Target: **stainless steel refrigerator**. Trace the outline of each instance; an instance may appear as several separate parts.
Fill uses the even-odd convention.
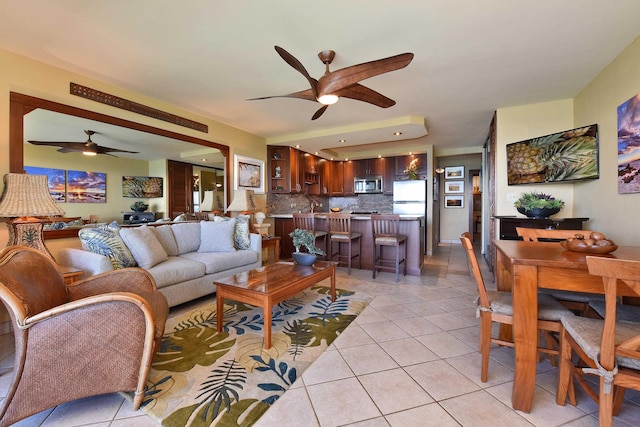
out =
[[[393,214],[414,215],[426,215],[426,181],[422,180],[408,180],[406,181],[394,181],[393,186]]]

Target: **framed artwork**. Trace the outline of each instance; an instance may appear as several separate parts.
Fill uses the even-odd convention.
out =
[[[234,155],[234,189],[244,188],[242,189],[252,190],[257,194],[263,194],[265,185],[264,180],[264,161],[247,157],[236,155]]]
[[[464,177],[464,166],[454,166],[452,167],[446,167],[445,170],[445,179],[463,179]]]
[[[70,203],[106,203],[106,173],[67,170],[67,201]]]
[[[163,197],[163,177],[129,176],[122,176],[122,187],[123,197],[138,198],[146,198]]]
[[[66,177],[65,170],[59,169],[36,167],[28,166],[24,166],[24,169],[27,174],[38,175],[46,175],[48,178],[48,185],[49,191],[54,200],[59,203],[63,203],[66,202]]]
[[[464,192],[464,181],[446,181],[445,184],[445,193],[458,194],[463,194]]]
[[[446,196],[444,197],[445,203],[445,208],[463,208],[464,206],[464,196],[460,195],[461,196],[452,195],[454,196]]]
[[[619,194],[623,194],[636,193],[640,192],[640,131],[637,124],[640,119],[640,93],[633,97],[617,107],[618,121],[618,161],[617,166],[618,170],[617,185]]]
[[[588,126],[577,128],[513,143],[506,145],[508,185],[546,183],[597,179],[599,175],[598,150],[598,127],[596,123]]]

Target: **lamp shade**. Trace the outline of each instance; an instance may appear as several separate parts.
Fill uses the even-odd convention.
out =
[[[208,191],[204,191],[204,197],[201,204],[200,205],[200,210],[201,212],[208,211],[213,211],[214,209],[214,191],[212,190],[206,190]]]
[[[254,194],[253,190],[239,189],[235,191],[234,197],[231,203],[227,208],[226,211],[239,212],[248,211],[252,211],[256,209],[256,206],[253,198]]]
[[[64,215],[65,213],[56,203],[49,192],[48,183],[48,177],[45,175],[36,175],[9,173],[4,176],[4,189],[0,201],[0,218],[34,217],[35,216],[55,216]]]

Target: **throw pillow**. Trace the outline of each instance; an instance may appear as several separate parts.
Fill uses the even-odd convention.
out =
[[[185,222],[181,223],[171,225],[177,245],[179,255],[197,251],[200,244],[200,236],[201,232],[199,223],[195,222]]]
[[[142,227],[121,228],[120,235],[131,252],[139,267],[149,269],[159,263],[167,260],[168,256],[154,232],[147,226],[140,226]]]
[[[168,256],[177,256],[179,253],[177,243],[171,227],[170,225],[161,225],[163,226],[150,227],[155,233],[157,238],[162,246],[166,252]]]
[[[234,233],[234,248],[241,250],[250,250],[250,238],[249,221],[251,217],[250,215],[240,214],[235,218],[232,218],[219,216],[213,217],[215,222],[235,222]]]
[[[187,221],[187,218],[185,214],[181,214],[177,216],[176,216],[173,221],[176,222],[182,222]]]
[[[91,228],[81,228],[78,233],[83,249],[87,250],[91,252],[105,256],[109,259],[114,269],[117,269],[137,266],[136,261],[117,231],[114,230],[108,226],[103,227]]]
[[[201,237],[198,252],[233,252],[236,250],[234,244],[234,235],[235,221],[223,221],[219,222],[209,221],[203,221],[200,223],[201,231]]]

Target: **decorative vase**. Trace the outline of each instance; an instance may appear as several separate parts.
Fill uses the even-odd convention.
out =
[[[557,214],[560,210],[560,208],[534,208],[528,211],[521,207],[518,207],[517,209],[519,213],[523,214],[530,218],[541,219],[545,219],[552,215]]]
[[[147,207],[143,207],[145,208],[134,208],[133,211],[135,212],[139,212],[137,213],[143,212],[147,210]]]
[[[292,256],[296,264],[305,266],[309,266],[313,265],[317,258],[317,254],[312,254],[300,252],[294,252],[293,251]]]

